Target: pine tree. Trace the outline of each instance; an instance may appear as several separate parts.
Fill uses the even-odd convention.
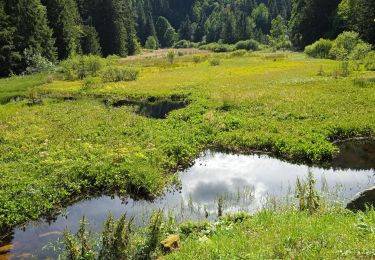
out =
[[[81,49],[83,54],[87,55],[91,54],[100,56],[101,54],[101,48],[98,34],[94,27],[86,25],[82,25],[82,34],[80,39],[81,45]]]
[[[0,65],[1,63],[0,70],[0,76],[6,76],[10,74],[15,64],[21,61],[21,56],[19,52],[15,49],[14,40],[14,35],[16,28],[12,25],[10,20],[10,16],[5,13],[4,6],[4,2],[0,2]]]
[[[11,66],[11,70],[16,73],[21,73],[27,68],[26,60],[23,54],[26,49],[30,50],[34,53],[42,56],[51,61],[55,61],[56,57],[56,50],[54,46],[54,40],[52,36],[53,31],[49,27],[46,12],[46,8],[41,4],[40,0],[5,0],[3,11],[9,17],[8,22],[13,35],[12,40],[14,47],[12,53],[17,55],[21,60],[15,60],[13,58],[8,56],[7,60],[13,60]],[[8,33],[8,43],[11,38]]]
[[[93,24],[99,35],[103,55],[106,56],[114,54],[124,57],[128,55],[134,54],[137,48],[137,43],[133,8],[130,0],[96,0],[90,8],[90,15],[92,18]]]
[[[358,32],[363,40],[375,44],[375,1],[361,0],[343,0],[339,6],[338,15],[340,19],[345,23],[342,29],[347,30],[352,30]]]
[[[163,47],[170,47],[176,39],[176,33],[174,29],[167,19],[164,17],[160,16],[157,21],[156,24],[156,31],[159,42],[162,48]]]
[[[290,21],[290,25],[292,40],[295,46],[302,48],[309,44],[310,44],[321,38],[332,38],[336,36],[335,33],[334,22],[336,11],[338,6],[339,0],[333,0],[329,1],[325,0],[293,0],[293,5],[292,16]]]
[[[179,31],[180,37],[181,39],[185,39],[191,41],[192,39],[193,33],[192,24],[190,19],[189,16],[186,16],[185,20],[182,22]]]
[[[47,8],[47,13],[50,25],[53,30],[53,35],[56,40],[56,45],[59,59],[65,59],[71,55],[77,54],[80,50],[80,19],[77,6],[75,0],[43,0],[43,2]]]

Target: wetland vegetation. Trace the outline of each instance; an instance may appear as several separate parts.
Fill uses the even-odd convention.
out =
[[[374,2],[362,0],[321,1],[315,0],[246,0],[236,1],[198,0],[181,1],[167,0],[52,0],[0,0],[0,195],[0,258],[125,259],[144,259],[167,258],[173,259],[344,258],[373,258],[375,237],[374,201],[367,201],[357,207],[364,212],[350,212],[345,206],[354,195],[374,185],[375,91]]]

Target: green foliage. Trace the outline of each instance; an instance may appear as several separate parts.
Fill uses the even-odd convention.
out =
[[[21,73],[25,71],[27,66],[25,57],[23,53],[25,49],[33,50],[33,52],[39,54],[46,59],[53,62],[55,59],[55,54],[54,40],[52,36],[52,31],[48,26],[48,22],[45,8],[40,2],[40,0],[10,0],[1,4],[0,9],[0,23],[5,24],[7,29],[0,29],[0,34],[5,37],[0,41],[5,41],[4,46],[1,46],[2,57],[0,59],[6,62],[3,68],[3,62],[0,71],[0,75],[6,75],[11,72],[17,73]]]
[[[112,55],[114,54],[123,57],[135,54],[137,51],[138,42],[136,37],[135,24],[132,7],[132,4],[130,0],[110,0],[108,1],[96,1],[91,4],[88,13],[88,18],[91,17],[94,26],[99,35],[102,52],[104,56]]]
[[[339,4],[338,11],[338,18],[343,22],[343,26],[345,29],[355,31],[359,33],[362,39],[375,45],[375,23],[374,19],[375,7],[375,1],[359,0],[344,0]]]
[[[271,46],[274,50],[284,49],[289,49],[293,46],[289,39],[288,33],[288,29],[282,16],[278,15],[276,19],[272,20],[270,33],[269,38],[269,42]]]
[[[315,185],[316,181],[311,171],[309,171],[307,178],[304,182],[298,178],[297,177],[296,189],[295,187],[296,195],[297,200],[298,199],[299,203],[299,207],[300,211],[307,211],[311,214],[315,212],[319,209],[320,205],[320,197],[316,189]]]
[[[87,55],[93,55],[100,56],[101,54],[101,48],[99,38],[99,36],[95,28],[91,26],[85,25],[86,26],[82,26],[82,35],[80,40],[81,42],[82,54]]]
[[[54,66],[53,63],[46,59],[47,58],[42,57],[40,53],[36,53],[32,50],[29,49],[25,49],[24,54],[27,66],[25,72],[28,74],[32,74],[50,71],[53,70]]]
[[[158,44],[157,39],[153,36],[149,36],[146,41],[145,44],[145,48],[147,49],[154,50],[158,49]]]
[[[129,259],[133,252],[131,246],[133,236],[132,232],[132,226],[133,218],[128,221],[126,219],[126,214],[124,214],[116,222],[113,217],[114,216],[109,216],[104,225],[104,229],[101,236],[101,241],[100,250],[99,254],[97,258],[99,260],[101,259],[112,260]]]
[[[172,179],[171,173],[188,165],[205,149],[214,148],[242,152],[253,150],[264,150],[294,161],[320,163],[331,159],[336,150],[331,141],[344,138],[373,135],[375,128],[373,117],[375,98],[373,88],[355,85],[351,76],[337,80],[330,77],[321,78],[315,76],[321,65],[328,74],[338,66],[339,61],[306,59],[303,54],[291,52],[287,55],[257,53],[241,58],[218,54],[224,63],[219,67],[192,65],[193,56],[185,56],[181,59],[187,66],[166,66],[166,60],[160,57],[149,59],[141,57],[118,61],[118,56],[100,60],[105,63],[93,78],[98,81],[104,69],[109,66],[123,68],[137,66],[144,76],[133,82],[108,83],[83,91],[83,84],[91,80],[89,75],[86,80],[63,81],[60,74],[55,74],[53,82],[45,84],[46,74],[0,79],[0,144],[0,165],[3,181],[0,186],[0,223],[10,226],[21,224],[31,219],[35,220],[83,193],[101,191],[108,193],[117,192],[157,196]],[[135,115],[132,108],[105,106],[101,98],[112,99],[118,98],[140,102],[147,100],[179,99],[188,100],[188,106],[170,113],[167,118],[158,120]],[[27,96],[32,90],[43,100],[43,106],[27,106]],[[374,78],[373,72],[357,72],[353,77]],[[62,99],[76,96],[81,98],[66,103]],[[198,54],[204,59],[212,59],[214,54]],[[77,80],[78,71],[74,69],[74,75]]]
[[[176,54],[173,50],[169,50],[166,56],[166,57],[169,63],[172,64],[175,62]]]
[[[233,45],[218,43],[209,43],[211,44],[201,45],[199,48],[199,49],[212,51],[215,52],[229,52],[233,51],[235,47]]]
[[[95,77],[99,75],[99,73],[103,68],[107,61],[105,59],[92,55],[87,56],[76,56],[64,61],[60,64],[63,75],[64,74],[65,78],[69,80],[82,79],[89,76]]]
[[[254,9],[253,10],[251,15],[254,20],[255,23],[257,28],[261,30],[261,31],[264,35],[269,29],[270,21],[270,17],[269,11],[265,4],[261,3]]]
[[[209,63],[211,66],[218,66],[222,63],[221,62],[219,58],[214,58],[210,60]]]
[[[364,60],[364,65],[366,69],[371,71],[375,71],[375,51],[370,51],[372,52],[369,52],[366,56]]]
[[[333,44],[330,52],[330,56],[336,59],[340,60],[344,60],[348,59],[351,53],[357,45],[363,43],[361,39],[359,38],[359,34],[355,32],[344,32],[338,36],[333,42]]]
[[[245,56],[248,52],[245,50],[242,49],[234,51],[231,53],[232,58],[233,57],[240,57]]]
[[[105,82],[113,82],[130,81],[136,81],[139,75],[139,70],[134,68],[126,68],[114,67],[108,66],[103,72],[101,76],[102,81]]]
[[[86,227],[88,225],[84,217],[80,224],[78,232],[74,235],[68,233],[64,233],[65,243],[66,258],[70,260],[87,259],[85,260],[94,259],[95,254],[91,235],[88,231]]]
[[[194,55],[193,58],[193,62],[196,64],[200,63],[202,61],[202,57],[198,55]]]
[[[305,47],[305,53],[309,56],[315,58],[326,58],[324,59],[330,58],[330,54],[332,47],[333,43],[331,40],[321,39],[310,45]]]
[[[58,58],[62,60],[68,58],[69,56],[76,55],[80,50],[80,19],[78,11],[77,4],[75,0],[42,0],[42,2],[47,8],[47,13],[49,24],[53,30],[53,35],[56,40],[55,44],[58,54]]]
[[[359,61],[363,60],[368,54],[371,50],[372,46],[370,44],[363,42],[361,42],[357,44],[351,52],[349,56],[349,58],[350,60]]]
[[[162,48],[163,47],[170,47],[174,44],[178,37],[176,32],[175,31],[175,30],[169,22],[165,17],[160,16],[157,21],[156,24],[156,29],[157,37]]]
[[[352,258],[370,258],[374,256],[373,246],[374,240],[374,215],[373,210],[358,214],[351,213],[338,209],[333,208],[316,214],[308,214],[291,209],[285,209],[281,211],[262,211],[256,214],[249,216],[238,222],[221,220],[212,224],[215,228],[215,232],[208,232],[210,223],[204,232],[191,232],[187,237],[183,237],[181,249],[166,256],[166,259],[313,259],[320,258],[329,259]],[[191,223],[190,227],[201,225],[204,229],[204,223]],[[342,239],[337,239],[338,235]]]
[[[291,33],[291,39],[294,45],[302,50],[306,46],[311,44],[321,38],[333,38],[336,29],[335,22],[336,19],[335,14],[340,0],[325,1],[313,0],[294,0],[292,3],[293,6],[291,18],[289,22],[289,26]]]
[[[251,39],[249,40],[240,41],[235,44],[235,48],[236,50],[240,50],[255,51],[259,49],[259,43],[256,41]]]
[[[195,48],[199,46],[197,45],[199,44],[195,43],[185,40],[181,40],[177,42],[176,42],[173,47],[176,48],[180,49],[187,48]]]
[[[97,79],[97,78],[90,76],[83,78],[82,86],[81,90],[84,91],[89,91],[95,89],[99,84],[98,80]]]

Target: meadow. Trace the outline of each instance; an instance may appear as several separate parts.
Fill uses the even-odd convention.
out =
[[[375,130],[375,100],[374,81],[375,73],[363,70],[353,71],[345,78],[336,73],[340,68],[338,61],[306,58],[304,54],[291,52],[272,54],[260,52],[214,54],[200,51],[200,54],[176,56],[172,61],[163,57],[132,59],[112,59],[112,64],[119,68],[130,68],[139,70],[138,80],[123,82],[103,82],[96,76],[82,80],[66,80],[59,71],[49,75],[44,74],[0,79],[0,171],[0,225],[3,230],[30,220],[35,220],[58,209],[63,205],[94,193],[112,194],[117,193],[131,196],[154,197],[162,193],[164,188],[175,181],[174,172],[186,168],[203,151],[208,149],[247,153],[257,150],[288,160],[314,164],[323,164],[330,160],[337,150],[333,142],[342,139],[373,135]],[[153,103],[172,100],[185,102],[187,106],[169,113],[165,120],[138,115],[135,106],[115,106],[115,102],[122,101]],[[182,257],[197,254],[187,246],[185,251],[181,251]],[[238,226],[235,235],[243,238],[242,226]],[[221,238],[218,234],[211,243],[220,243]],[[241,225],[254,225],[256,219],[252,221]],[[192,245],[197,242],[188,240],[187,244]],[[207,250],[207,258],[213,255]]]

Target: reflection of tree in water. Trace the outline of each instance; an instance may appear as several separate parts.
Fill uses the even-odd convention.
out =
[[[355,140],[342,143],[338,145],[339,151],[340,151],[334,158],[332,164],[333,168],[341,169],[364,170],[368,170],[375,169],[375,140],[368,139],[366,140]]]
[[[3,228],[5,227],[0,227],[0,257],[2,260],[5,255],[5,258],[3,259],[7,259],[6,257],[10,252],[10,251],[12,248],[12,244],[11,244],[14,238],[14,233],[11,229]]]

